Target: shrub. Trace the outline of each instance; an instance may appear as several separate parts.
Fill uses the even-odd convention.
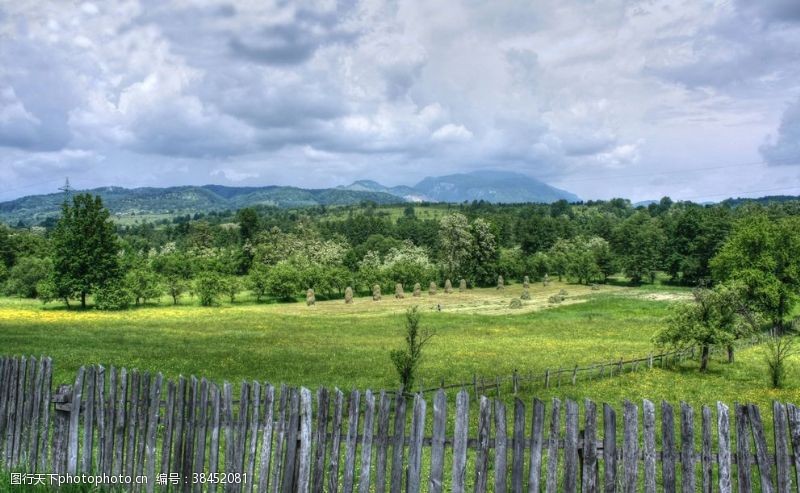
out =
[[[435,295],[437,291],[437,286],[435,282],[431,281],[429,285],[429,295]]]
[[[309,288],[306,293],[306,302],[307,306],[310,306],[315,305],[315,294],[314,289],[310,288]]]
[[[403,299],[404,297],[404,292],[402,283],[396,283],[395,288],[395,298],[399,299]]]
[[[413,297],[420,297],[421,295],[421,287],[420,283],[416,283],[414,284],[413,293]]]
[[[446,279],[444,287],[444,290],[446,294],[452,293],[452,285],[450,279]]]
[[[504,280],[502,275],[499,275],[497,279],[497,289],[500,290],[504,289]]]
[[[124,284],[124,283],[118,280],[114,280],[107,283],[96,291],[94,295],[95,307],[100,310],[123,310],[130,306],[133,296]]]
[[[381,294],[381,288],[379,284],[374,284],[372,288],[372,293],[373,301],[380,301],[382,297]]]
[[[786,362],[789,357],[796,353],[794,345],[794,340],[791,336],[781,337],[770,337],[765,346],[765,351],[764,356],[767,367],[769,379],[771,386],[776,389],[782,387],[784,383],[786,375]]]
[[[350,305],[353,301],[353,292],[352,287],[348,286],[345,290],[345,303]]]
[[[29,298],[37,298],[37,284],[42,281],[49,278],[53,269],[51,260],[34,257],[21,257],[17,262],[8,272],[8,276],[5,286],[5,290],[8,295]]]
[[[411,389],[415,380],[416,370],[422,357],[422,349],[434,334],[427,331],[421,331],[419,326],[420,318],[418,307],[414,306],[406,311],[405,336],[405,343],[402,349],[391,351],[390,356],[399,377],[400,383],[403,389]]]
[[[211,271],[207,271],[200,274],[194,281],[194,291],[198,298],[201,306],[211,306],[216,303],[218,297],[222,291],[223,287],[221,277],[215,272]]]

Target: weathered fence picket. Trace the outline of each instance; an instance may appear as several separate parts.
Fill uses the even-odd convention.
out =
[[[752,404],[734,405],[732,414],[724,403],[696,408],[681,402],[678,429],[672,405],[662,401],[659,423],[652,401],[623,403],[621,439],[614,405],[553,399],[551,407],[534,398],[530,409],[517,397],[512,411],[506,402],[479,395],[475,413],[470,421],[471,398],[465,389],[455,395],[452,430],[448,432],[448,396],[443,388],[433,397],[431,407],[423,394],[352,392],[346,400],[342,392],[319,388],[314,399],[309,389],[281,386],[279,400],[272,385],[247,381],[238,386],[239,400],[233,400],[234,386],[191,377],[168,381],[161,374],[98,366],[80,367],[72,384],[52,388],[52,361],[45,357],[5,358],[0,358],[0,468],[5,471],[141,475],[146,481],[125,491],[259,492],[408,492],[538,492],[655,491],[660,484],[664,491],[750,492],[758,474],[757,491],[786,493],[800,485],[800,409],[792,403],[772,403],[773,440],[767,438],[761,409]]]

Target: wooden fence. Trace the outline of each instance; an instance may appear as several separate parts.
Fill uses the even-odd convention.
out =
[[[310,390],[243,381],[236,401],[230,382],[219,386],[204,379],[182,378],[172,381],[156,375],[99,366],[79,369],[72,385],[61,385],[51,394],[52,365],[49,358],[0,359],[0,464],[5,472],[145,476],[146,484],[122,486],[125,491],[323,492],[341,493],[457,492],[553,492],[680,491],[736,491],[789,492],[800,483],[800,410],[792,404],[773,403],[773,440],[769,440],[759,407],[735,404],[732,414],[724,403],[695,410],[683,403],[677,408],[663,401],[657,416],[656,405],[645,399],[640,406],[626,401],[619,414],[613,406],[584,401],[582,413],[578,402],[557,400],[507,403],[482,397],[472,408],[467,390],[458,392],[453,403],[442,389],[428,402],[423,395],[396,394],[319,389],[313,397]]]

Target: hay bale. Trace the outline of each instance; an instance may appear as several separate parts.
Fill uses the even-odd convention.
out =
[[[467,285],[466,280],[462,278],[459,283],[459,292],[465,292],[467,289]]]
[[[348,286],[345,291],[345,303],[350,305],[353,301],[353,292],[352,287]]]
[[[529,276],[525,275],[523,281],[523,288],[527,290],[530,286]]]
[[[310,306],[315,305],[315,294],[314,289],[310,288],[307,291],[306,296],[306,300],[307,306]]]
[[[395,298],[398,299],[403,299],[404,297],[404,292],[402,283],[396,283],[395,290]]]
[[[444,287],[444,290],[446,294],[452,293],[452,285],[450,279],[446,279]]]
[[[567,292],[566,290],[562,288],[559,292],[558,294],[563,297],[566,297],[568,293]]]
[[[595,283],[592,283],[591,286],[591,290],[599,290],[599,285]]]
[[[514,309],[518,309],[522,308],[522,301],[519,299],[515,298],[513,299],[512,299],[509,305],[509,308]]]
[[[520,299],[525,300],[530,300],[531,298],[529,291],[527,288],[524,288],[522,293],[520,297]]]
[[[373,301],[380,301],[381,299],[381,288],[379,284],[375,284],[372,288],[372,295]]]
[[[545,273],[543,279],[543,286],[546,287],[549,285],[549,277],[547,273]]]
[[[429,285],[429,295],[435,295],[437,292],[437,285],[435,282],[431,281]]]
[[[420,283],[415,283],[414,287],[413,288],[413,297],[420,297],[421,295],[421,287]]]
[[[564,300],[564,296],[559,294],[554,294],[556,295],[553,295],[548,298],[548,302],[552,304],[556,304],[560,303]]]
[[[497,281],[497,289],[499,290],[503,290],[504,288],[504,280],[502,275],[499,275]]]

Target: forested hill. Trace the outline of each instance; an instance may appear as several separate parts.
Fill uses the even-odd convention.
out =
[[[560,200],[575,202],[581,200],[576,195],[556,188],[523,174],[503,171],[486,170],[438,177],[428,177],[413,187],[405,186],[387,187],[370,180],[359,180],[348,186],[324,189],[306,189],[286,186],[232,187],[219,185],[183,186],[164,188],[138,188],[104,187],[87,191],[101,197],[111,213],[118,216],[164,214],[178,215],[217,212],[261,205],[282,208],[296,208],[314,206],[349,205],[371,202],[381,205],[401,203],[406,201],[456,203],[476,201],[495,203],[550,203]],[[28,196],[0,204],[0,223],[33,225],[58,215],[60,206],[63,202],[63,194],[55,194]]]
[[[238,209],[249,206],[262,205],[286,208],[326,205],[351,205],[366,202],[385,204],[404,202],[403,198],[383,192],[345,190],[341,189],[305,189],[281,186],[251,187],[229,187],[218,185],[184,186],[164,188],[139,188],[105,187],[87,191],[93,194],[99,195],[112,214],[118,215],[145,214],[191,214]],[[0,222],[15,224],[21,221],[26,224],[37,224],[49,217],[58,216],[64,197],[62,193],[22,197],[12,201],[0,203]]]

